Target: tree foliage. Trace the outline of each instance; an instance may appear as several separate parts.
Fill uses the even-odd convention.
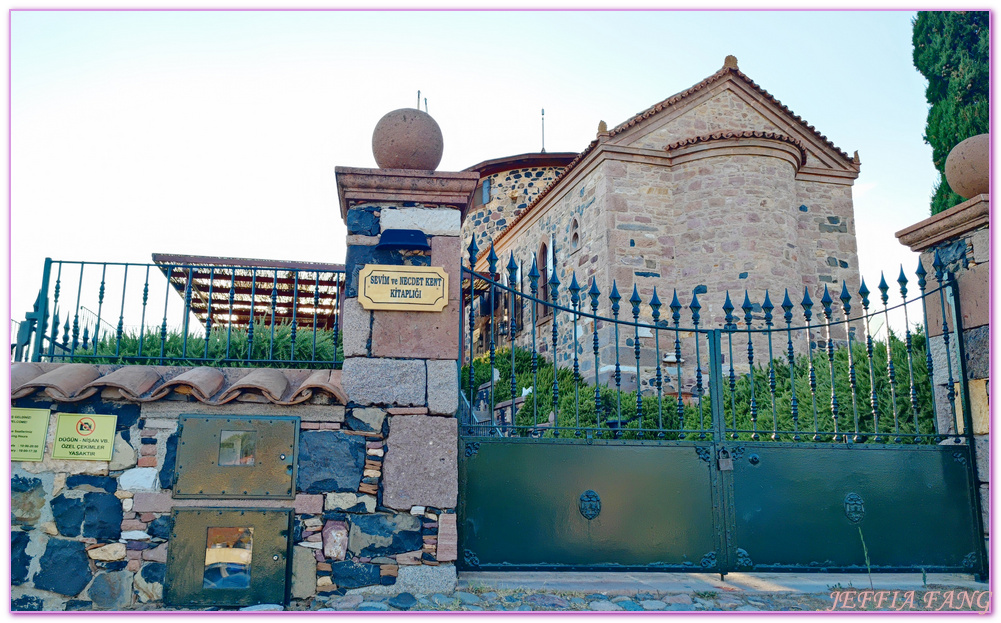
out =
[[[913,24],[913,59],[915,67],[928,81],[926,98],[930,106],[924,138],[933,148],[933,162],[940,175],[932,200],[931,213],[936,214],[963,201],[963,197],[952,191],[944,177],[946,158],[955,145],[966,139],[989,131],[989,13],[985,11],[920,11]]]

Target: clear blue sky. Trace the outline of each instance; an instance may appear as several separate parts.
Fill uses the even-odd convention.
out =
[[[892,233],[928,216],[928,200],[937,175],[922,136],[926,117],[925,82],[911,62],[911,12],[606,12],[12,12],[12,174],[11,233],[13,318],[21,319],[37,293],[43,259],[149,262],[151,252],[163,252],[342,262],[345,230],[338,214],[334,166],[374,167],[370,132],[385,111],[415,105],[418,88],[444,133],[445,151],[439,170],[459,170],[483,160],[540,149],[540,109],[546,108],[546,151],[581,151],[593,137],[600,119],[612,125],[719,70],[727,53],[738,57],[740,69],[847,152],[859,151],[863,167],[854,192],[862,275],[875,285],[881,268],[895,275],[901,262],[912,272],[917,257],[898,244]]]

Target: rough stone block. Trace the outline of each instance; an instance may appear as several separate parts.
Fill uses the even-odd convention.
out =
[[[40,519],[45,502],[45,494],[42,480],[38,478],[23,477],[14,475],[11,479],[11,517],[14,524],[21,524],[32,525]]]
[[[973,259],[978,264],[989,262],[990,256],[990,239],[989,230],[985,228],[974,232],[971,238],[973,249]]]
[[[322,531],[322,550],[325,558],[340,561],[345,559],[348,546],[348,527],[346,522],[340,521],[327,521],[324,525]]]
[[[39,570],[35,576],[34,583],[35,588],[46,590],[68,596],[78,595],[91,580],[92,574],[84,544],[80,542],[51,538],[46,545],[45,551],[39,561]]]
[[[330,511],[361,512],[371,513],[375,511],[376,501],[376,497],[369,495],[359,495],[355,493],[347,492],[343,493],[326,493],[323,509]]]
[[[126,557],[126,546],[122,543],[112,543],[107,545],[102,546],[87,550],[88,557],[94,560],[103,561],[111,561],[124,560]]]
[[[155,468],[149,467],[139,467],[123,472],[119,479],[119,488],[132,491],[149,491],[157,489],[158,472]]]
[[[989,485],[985,484],[980,486],[979,491],[982,513],[982,519],[985,532],[985,536],[989,536],[990,527],[989,514],[990,504]],[[989,546],[986,551],[990,551]]]
[[[19,585],[25,582],[28,578],[29,566],[31,561],[31,557],[26,550],[30,541],[29,533],[17,531],[11,532],[11,581],[12,585]]]
[[[73,537],[79,536],[84,515],[84,505],[82,499],[67,498],[63,494],[52,499],[50,503],[50,507],[52,511],[54,522],[59,533],[64,536]]]
[[[117,539],[122,535],[121,528],[123,511],[122,510],[122,501],[112,494],[104,493],[86,493],[84,497],[84,519],[81,536],[102,539]]]
[[[345,220],[348,234],[353,235],[375,236],[380,233],[380,211],[378,207],[367,206],[365,207],[356,207],[348,210]]]
[[[142,551],[141,559],[146,561],[166,563],[167,559],[167,543],[163,543],[158,546],[146,549]]]
[[[316,563],[312,549],[296,546],[293,549],[291,596],[296,599],[307,599],[316,593]]]
[[[427,403],[430,414],[454,415],[458,408],[458,376],[459,372],[455,361],[442,360],[442,361],[428,360],[427,365]]]
[[[380,569],[378,565],[348,561],[331,562],[330,580],[340,588],[355,588],[380,583]]]
[[[136,451],[129,442],[125,440],[121,432],[118,432],[115,438],[112,458],[109,464],[108,469],[112,471],[129,469],[136,466],[138,457]]]
[[[377,408],[355,408],[346,414],[345,423],[349,425],[351,429],[356,431],[377,432],[381,431],[386,414],[385,410]]]
[[[441,562],[455,561],[457,557],[457,539],[456,518],[456,514],[440,514],[438,522],[438,535],[436,559]]]
[[[350,552],[356,556],[375,557],[407,552],[421,547],[422,541],[419,519],[408,514],[378,514],[352,516],[351,523],[350,536],[348,540]]]
[[[454,565],[448,564],[434,566],[425,565],[401,566],[395,584],[390,586],[374,586],[348,591],[348,594],[371,594],[394,595],[406,592],[416,595],[432,595],[436,593],[449,594],[453,593],[457,587],[457,577]]]
[[[365,454],[365,438],[355,435],[349,435],[335,431],[305,431],[300,434],[297,481],[297,490],[308,493],[320,493],[332,491],[356,491],[361,481]]]
[[[134,584],[139,601],[145,602],[154,601],[158,601],[162,599],[163,584],[165,577],[166,564],[157,562],[145,563],[141,568],[140,572],[135,574],[134,579]]]
[[[390,429],[383,468],[383,504],[390,508],[407,511],[413,506],[419,505],[451,508],[455,506],[457,494],[457,426],[455,419],[416,415],[412,416],[391,416]]]
[[[383,230],[390,229],[416,229],[432,236],[460,236],[461,218],[460,211],[452,208],[413,208],[400,208],[383,210],[381,214],[381,226]]]
[[[101,573],[96,577],[88,590],[88,596],[97,608],[108,610],[122,610],[131,605],[132,596],[133,574],[126,570],[107,573]]]
[[[459,324],[460,306],[457,300],[449,300],[445,308],[438,312],[375,311],[372,332],[372,354],[376,357],[407,357],[429,359],[456,359],[458,355],[459,341]]]
[[[324,500],[322,495],[316,494],[297,494],[294,499],[294,509],[296,514],[318,514],[322,512]]]
[[[990,418],[988,387],[987,379],[968,380],[968,388],[970,396],[973,430],[975,435],[989,435],[989,416]],[[963,406],[961,396],[961,386],[959,382],[955,383],[957,421],[960,435],[965,433]]]
[[[425,362],[418,360],[374,358],[355,358],[346,358],[342,370],[342,384],[350,400],[360,405],[378,405],[421,406],[425,405],[426,379]]]
[[[989,483],[990,479],[990,447],[988,435],[975,435],[974,440],[974,448],[976,455],[977,478],[984,483]]]
[[[449,236],[434,236],[431,241],[431,259],[432,265],[444,268],[449,278],[449,304],[460,299],[462,255],[463,251],[460,238]]]
[[[344,312],[342,319],[343,351],[344,357],[366,356],[368,352],[368,345],[371,334],[371,320],[372,312],[364,309],[355,297],[343,299]]]
[[[990,356],[990,325],[963,330],[963,337],[965,341],[966,369],[968,379],[985,379],[989,377]]]

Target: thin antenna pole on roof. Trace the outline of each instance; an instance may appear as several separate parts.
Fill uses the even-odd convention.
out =
[[[545,153],[545,142],[544,144],[545,138],[545,137],[544,113],[545,115],[544,108],[541,110],[542,118],[542,146],[541,153]]]
[[[418,90],[417,95],[417,108],[419,111],[421,97],[420,92],[421,94],[420,90]]]
[[[426,97],[424,98],[425,112],[428,113],[427,99]]]

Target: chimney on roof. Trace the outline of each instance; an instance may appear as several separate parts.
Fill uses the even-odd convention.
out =
[[[733,55],[728,55],[725,57],[724,66],[722,67],[729,69],[738,69],[738,63],[737,58]]]

